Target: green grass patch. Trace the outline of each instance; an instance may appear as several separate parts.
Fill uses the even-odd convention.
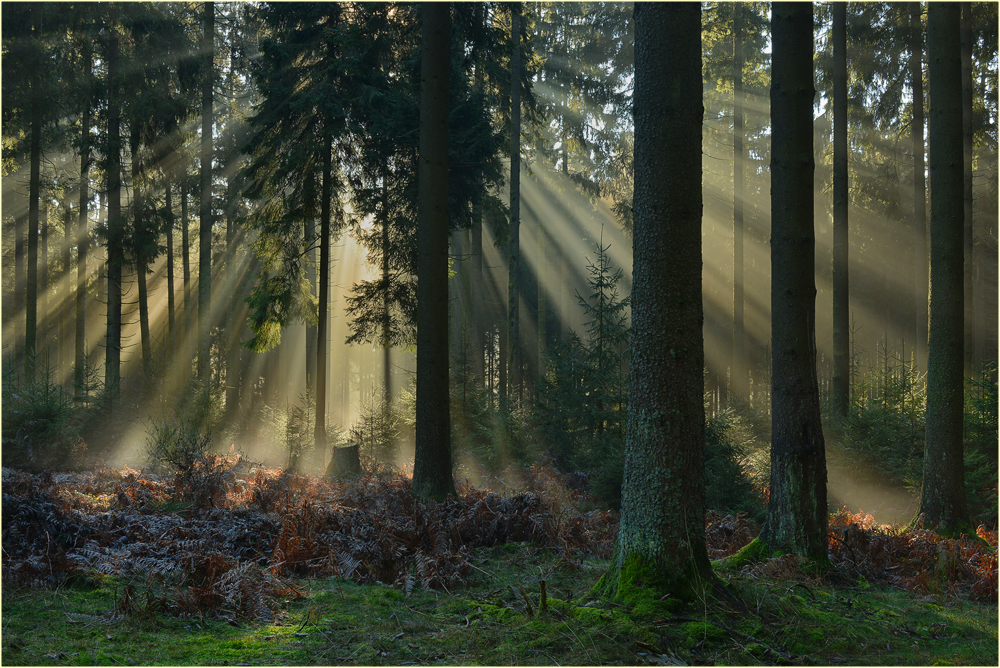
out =
[[[208,619],[114,614],[116,600],[125,584],[114,581],[49,590],[3,588],[2,656],[5,665],[329,665],[342,664],[379,665],[662,665],[666,662],[729,665],[820,664],[865,665],[997,665],[997,606],[860,586],[842,587],[750,579],[730,572],[723,573],[740,604],[707,600],[656,616],[638,615],[624,607],[588,595],[608,562],[599,560],[566,561],[553,551],[520,545],[477,550],[473,561],[478,576],[465,587],[448,592],[359,584],[330,578],[297,581],[307,595],[282,602],[282,611],[273,622],[240,622],[223,615]],[[540,580],[546,581],[547,610],[540,613]]]

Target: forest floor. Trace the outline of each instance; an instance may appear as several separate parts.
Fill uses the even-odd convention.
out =
[[[508,496],[460,485],[460,498],[429,506],[410,497],[406,478],[370,475],[348,483],[284,474],[277,470],[216,467],[217,478],[159,477],[127,469],[56,475],[3,471],[2,663],[6,665],[789,665],[998,665],[996,532],[980,531],[981,540],[947,540],[927,531],[905,532],[875,525],[871,516],[841,512],[831,517],[832,571],[819,577],[789,555],[732,570],[715,563],[733,598],[644,613],[591,597],[590,590],[608,565],[618,519],[566,485],[566,479],[540,467],[522,471],[528,491]],[[751,540],[757,530],[746,517],[709,514],[706,529],[711,557],[721,560]]]

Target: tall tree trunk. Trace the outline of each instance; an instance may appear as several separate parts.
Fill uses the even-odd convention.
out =
[[[321,464],[325,465],[327,448],[326,415],[327,366],[329,319],[328,309],[329,299],[331,227],[331,209],[333,193],[332,180],[332,139],[329,135],[329,129],[325,129],[323,152],[323,177],[321,199],[320,234],[319,301],[317,336],[316,401],[316,418],[314,432],[315,448]]]
[[[426,3],[421,5],[421,78],[418,180],[417,353],[415,454],[412,490],[419,497],[441,499],[455,491],[452,469],[449,404],[448,305],[448,105],[451,25],[450,3]]]
[[[850,358],[849,285],[848,170],[847,59],[847,3],[833,3],[831,7],[833,18],[833,84],[834,148],[833,171],[833,312],[832,319],[833,341],[833,368],[831,394],[833,411],[842,417],[846,416],[850,399]]]
[[[704,457],[705,440],[702,272],[702,142],[701,9],[696,3],[638,3],[635,8],[635,154],[631,371],[620,526],[610,568],[595,589],[612,598],[632,597],[641,587],[657,598],[697,599],[716,583],[705,546],[704,522],[705,506]]]
[[[198,302],[198,378],[204,382],[209,382],[211,333],[212,233],[212,157],[214,53],[214,2],[206,2],[204,6],[202,50],[205,66],[202,93],[202,119],[200,161],[200,186],[199,267]]]
[[[956,3],[928,3],[929,143],[931,194],[930,236],[931,256],[930,316],[926,411],[926,436],[923,479],[919,512],[927,526],[943,534],[971,533],[964,482],[963,445],[963,322],[964,310],[963,209],[961,205],[963,197],[962,77],[960,55],[960,5]]]
[[[36,363],[39,289],[38,282],[38,259],[41,145],[41,120],[42,106],[40,73],[36,67],[31,76],[31,101],[29,187],[28,217],[27,270],[25,305],[25,351],[26,375],[30,378],[34,377]],[[33,37],[40,44],[41,40],[42,4],[38,3],[34,9]]]
[[[91,114],[91,101],[89,93],[82,102],[81,117],[81,135],[79,203],[77,230],[77,261],[75,305],[74,380],[74,397],[79,404],[86,399],[87,382],[86,373],[86,307],[87,261],[89,246],[88,222],[89,188],[89,171],[91,159],[90,136]],[[88,84],[88,93],[92,67],[92,55],[89,44],[85,39],[83,47],[83,74]]]
[[[66,295],[66,302],[69,303],[69,295],[73,294],[73,282],[70,269],[72,262],[72,251],[75,226],[73,216],[72,205],[68,203],[63,216],[63,236],[61,248],[62,259],[60,266],[57,295]],[[58,367],[64,368],[69,366],[68,359],[74,359],[75,343],[71,344],[69,332],[70,326],[75,314],[67,307],[59,308]]]
[[[522,368],[523,364],[519,333],[520,324],[519,315],[520,289],[520,249],[519,245],[520,221],[520,92],[521,57],[520,37],[521,25],[521,4],[515,1],[512,5],[511,34],[511,52],[510,135],[510,226],[509,249],[508,304],[509,313],[508,350],[510,382],[510,394],[514,405],[519,404],[522,390]]]
[[[484,308],[483,271],[483,235],[484,215],[481,203],[471,233],[471,292],[470,319],[472,324],[473,358],[472,370],[476,377],[482,382],[486,375],[486,355],[491,353],[486,350],[486,342],[485,313],[489,310]]]
[[[825,448],[821,422],[816,367],[815,319],[815,270],[813,115],[813,11],[810,3],[772,3],[772,46],[771,107],[772,139],[771,180],[771,259],[772,395],[771,488],[767,518],[760,538],[774,550],[782,550],[820,561],[827,559],[827,506]]]
[[[108,32],[109,37],[108,78],[109,89],[108,98],[108,140],[106,179],[108,195],[107,204],[107,293],[108,291],[105,378],[105,389],[107,393],[108,409],[113,410],[120,393],[121,343],[122,325],[122,273],[124,261],[124,223],[121,210],[121,167],[122,169],[119,94],[119,73],[121,68],[117,34],[118,10],[114,7],[110,13]]]
[[[145,226],[147,222],[143,219],[142,210],[145,194],[144,187],[141,182],[143,178],[143,166],[141,162],[138,129],[133,127],[130,140],[131,158],[134,248],[135,266],[138,291],[142,371],[146,379],[150,380],[153,372],[149,319],[147,284],[146,280],[148,263],[144,246]]]
[[[317,274],[319,262],[319,244],[316,236],[315,205],[315,172],[311,170],[307,173],[304,188],[308,202],[308,212],[304,227],[305,240],[309,247],[306,279],[310,287],[310,294],[318,296]],[[318,331],[317,326],[307,322],[306,329],[306,378],[307,390],[315,401],[316,393],[316,382],[318,339]]]
[[[963,1],[961,21],[961,64],[963,143],[964,151],[963,165],[964,169],[963,193],[964,213],[964,358],[963,364],[965,376],[970,377],[973,371],[973,359],[975,348],[975,319],[974,296],[975,270],[974,264],[973,174],[973,94],[972,56],[973,42],[972,19],[972,3]]]
[[[734,86],[734,210],[733,215],[734,237],[734,305],[731,380],[731,398],[736,403],[749,401],[748,393],[744,317],[744,200],[745,196],[743,162],[743,144],[744,124],[743,101],[743,9],[742,3],[738,2],[734,6],[734,62],[733,66]]]
[[[168,308],[168,354],[173,355],[175,337],[175,299],[174,280],[175,276],[174,267],[174,239],[173,235],[174,225],[172,202],[172,186],[168,183],[165,189],[165,210],[166,222],[165,226],[166,244],[166,261]]]
[[[382,201],[382,220],[381,231],[382,259],[381,267],[382,279],[385,290],[385,297],[383,303],[382,323],[383,337],[383,386],[385,410],[388,410],[392,400],[391,385],[391,345],[390,330],[391,324],[388,298],[390,281],[390,266],[389,262],[390,242],[390,219],[388,209],[388,191],[386,178],[388,170],[383,174]],[[464,258],[462,262],[463,276],[467,277],[467,267]],[[468,311],[463,304],[463,315]]]
[[[51,346],[51,321],[49,305],[49,234],[48,205],[42,196],[39,205],[39,252],[37,272],[38,295],[37,320],[38,335],[41,340],[41,344],[36,344],[36,356],[40,357],[47,368],[51,368],[53,361],[50,354]]]
[[[181,209],[181,225],[182,275],[182,283],[184,302],[185,322],[190,323],[191,304],[190,291],[191,274],[190,269],[190,251],[188,205],[188,194],[183,177],[179,183],[180,187]]]
[[[548,247],[548,233],[542,221],[541,216],[535,215],[535,220],[537,225],[539,262],[537,273],[537,325],[536,329],[537,335],[537,379],[540,384],[544,379],[546,371],[545,361],[547,354],[547,297],[543,282],[543,278],[548,267],[547,251]]]
[[[13,309],[15,319],[26,316],[26,298],[25,235],[28,217],[27,210],[20,210],[15,214],[14,229],[14,243],[15,267]],[[15,365],[18,366],[24,362],[26,349],[25,328],[22,332],[21,337],[15,337]]]
[[[911,131],[914,159],[914,222],[915,234],[914,275],[916,326],[914,339],[915,345],[914,351],[919,367],[926,363],[928,330],[927,312],[928,306],[928,293],[927,289],[928,271],[926,203],[924,124],[924,105],[922,57],[923,51],[923,37],[920,2],[910,3],[911,12],[910,51],[910,75],[913,98],[912,125]]]

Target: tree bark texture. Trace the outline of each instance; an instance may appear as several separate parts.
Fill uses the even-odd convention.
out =
[[[455,494],[450,437],[448,336],[448,112],[449,70],[451,17],[449,3],[426,3],[421,5],[421,81],[418,180],[417,357],[415,450],[412,491],[420,497],[442,499],[449,494]]]
[[[910,76],[913,99],[911,136],[913,144],[914,168],[914,215],[913,222],[915,233],[914,262],[915,326],[915,352],[918,365],[926,361],[928,329],[927,313],[928,305],[928,293],[927,289],[928,271],[925,167],[923,72],[923,34],[920,2],[910,3]]]
[[[931,191],[930,242],[931,249],[930,326],[929,330],[924,470],[919,513],[923,515],[925,524],[945,534],[970,530],[964,483],[963,450],[963,320],[964,314],[963,207],[964,155],[963,151],[960,46],[960,5],[956,3],[930,3],[928,9],[928,63],[930,108],[929,147]]]
[[[40,188],[41,136],[41,123],[42,105],[40,72],[36,69],[31,76],[31,105],[29,175],[29,183],[27,261],[27,272],[25,306],[25,337],[24,341],[26,369],[26,375],[30,378],[34,377],[37,347],[38,305],[39,292],[38,281],[38,261]],[[33,38],[40,43],[41,39],[42,3],[35,6],[33,14]]]
[[[520,3],[512,3],[511,34],[510,163],[510,186],[509,191],[510,219],[508,294],[509,323],[508,344],[510,395],[515,405],[520,402],[522,387],[522,369],[523,363],[519,332],[520,273],[520,133],[521,129],[520,88],[521,56],[520,38],[521,26],[521,10]]]
[[[964,237],[964,328],[964,372],[967,377],[973,373],[973,358],[975,347],[974,279],[975,275],[974,257],[973,194],[973,98],[972,51],[973,47],[972,6],[971,2],[962,2],[961,7],[961,65],[963,142],[964,152],[963,163],[964,179],[963,183]]]
[[[124,226],[121,209],[121,146],[119,92],[120,55],[116,29],[117,11],[113,9],[109,20],[108,95],[107,164],[106,168],[108,233],[107,242],[107,320],[105,348],[105,386],[109,403],[108,409],[112,410],[119,395],[120,383],[122,317],[122,272],[124,261],[124,250],[123,246]]]
[[[635,6],[635,155],[632,318],[633,336],[620,528],[611,567],[597,588],[613,598],[628,598],[638,586],[688,599],[712,577],[703,533],[705,512],[703,371],[704,365],[701,230],[702,212],[702,101],[700,5],[692,3],[649,3]]]
[[[733,65],[734,87],[734,200],[733,219],[734,241],[734,273],[733,332],[731,368],[731,398],[741,402],[749,402],[748,368],[746,361],[746,351],[744,321],[745,310],[744,271],[744,212],[745,186],[743,158],[744,115],[743,110],[743,40],[742,36],[743,6],[738,1],[734,6],[734,55]]]
[[[327,387],[327,366],[329,330],[329,303],[331,224],[333,190],[332,139],[327,128],[325,132],[322,159],[323,163],[323,179],[321,190],[319,289],[318,290],[319,300],[316,353],[316,417],[314,435],[317,456],[321,462],[325,462],[327,447],[326,420]]]
[[[773,549],[787,551],[804,557],[825,560],[827,553],[827,507],[825,455],[816,371],[815,308],[814,164],[812,115],[814,91],[813,66],[812,5],[803,3],[772,3],[772,43],[771,112],[772,132],[771,195],[772,421],[770,496],[767,519],[760,538]]]
[[[74,396],[78,402],[83,401],[86,382],[86,308],[87,263],[89,240],[87,229],[90,193],[89,188],[89,171],[91,159],[90,134],[91,116],[91,101],[89,93],[83,101],[81,111],[80,183],[79,190],[79,206],[77,228],[77,255],[74,356]],[[92,55],[89,45],[85,43],[83,57],[83,74],[89,85],[92,67]]]
[[[847,3],[833,3],[831,7],[833,18],[833,118],[834,122],[833,195],[833,244],[832,277],[833,301],[832,328],[833,347],[832,404],[834,412],[842,417],[847,415],[850,398],[850,349],[849,247],[848,208],[849,203],[848,174],[847,54]]]
[[[204,78],[202,84],[202,110],[200,184],[199,266],[198,301],[198,357],[197,370],[199,379],[205,382],[209,381],[211,336],[212,231],[212,157],[214,54],[214,2],[206,2],[204,7],[202,49],[205,65]]]

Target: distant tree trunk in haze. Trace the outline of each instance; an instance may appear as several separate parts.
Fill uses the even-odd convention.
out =
[[[519,1],[511,4],[511,78],[510,107],[510,223],[508,293],[509,327],[508,335],[510,395],[515,406],[520,403],[522,388],[522,352],[519,335],[520,269],[520,247],[519,243],[520,225],[520,83],[521,61],[520,33],[521,29],[521,7]]]
[[[147,284],[146,280],[147,270],[147,263],[143,240],[145,221],[142,214],[144,193],[141,183],[143,171],[139,152],[140,146],[138,128],[132,127],[130,142],[132,180],[133,228],[133,254],[135,264],[138,293],[140,328],[140,344],[142,368],[145,378],[149,380],[152,373],[152,357],[150,335]]]
[[[190,269],[190,252],[188,206],[188,194],[185,182],[187,179],[183,178],[179,181],[181,202],[181,235],[182,257],[182,270],[184,305],[185,323],[190,323],[191,306],[190,293],[191,274]]]
[[[417,343],[416,416],[414,468],[411,489],[418,497],[440,499],[456,494],[452,471],[452,456],[450,438],[448,330],[448,103],[450,56],[450,3],[425,3],[420,5],[421,25],[421,76],[418,180]]]
[[[960,21],[961,4],[956,3],[928,3],[929,133],[931,196],[930,238],[931,254],[930,316],[926,410],[926,437],[923,478],[919,511],[925,525],[943,534],[971,533],[964,483],[963,445],[963,323],[964,311],[963,206],[964,157],[963,144]]]
[[[121,343],[122,323],[122,273],[124,261],[123,243],[124,227],[121,211],[121,150],[119,86],[120,58],[116,27],[118,11],[112,8],[108,28],[108,95],[107,165],[105,169],[108,196],[107,203],[107,290],[108,294],[107,311],[105,381],[109,410],[113,410],[120,393]]]
[[[816,370],[815,313],[814,155],[813,150],[813,12],[811,3],[772,3],[771,119],[772,129],[771,187],[771,242],[772,422],[770,490],[768,513],[760,538],[774,550],[786,551],[812,559],[827,559],[827,503],[825,453]]]
[[[172,204],[172,186],[168,183],[165,189],[165,200],[164,211],[166,219],[165,227],[166,241],[166,259],[168,307],[168,342],[167,349],[172,356],[176,335],[175,326],[174,261],[174,239],[173,234],[174,222]]]
[[[53,361],[47,353],[50,349],[51,338],[50,334],[51,320],[49,310],[48,290],[49,286],[49,265],[48,261],[49,253],[48,233],[49,229],[48,212],[48,205],[45,201],[45,197],[40,195],[39,210],[39,252],[37,272],[38,297],[37,316],[37,335],[42,341],[36,345],[36,356],[40,358],[44,357],[43,362],[50,369]]]
[[[833,19],[833,119],[834,123],[833,194],[833,264],[832,274],[833,302],[832,328],[833,332],[833,366],[831,396],[833,411],[842,418],[847,415],[850,398],[850,376],[849,253],[848,209],[849,197],[848,181],[847,58],[847,3],[832,3],[831,8]]]
[[[731,398],[733,403],[749,401],[748,372],[746,357],[744,322],[744,203],[745,195],[743,165],[743,144],[744,124],[743,101],[743,41],[742,32],[743,10],[742,3],[736,2],[734,6],[734,43],[733,66],[734,88],[734,204],[733,217],[734,239],[734,308],[731,362]]]
[[[649,588],[657,598],[696,599],[715,583],[705,544],[704,522],[705,502],[704,451],[705,446],[703,306],[702,287],[702,141],[701,8],[697,3],[638,3],[635,7],[635,154],[631,371],[620,526],[611,565],[595,589],[611,599],[628,596],[630,591]]]
[[[536,215],[535,218],[537,226],[539,267],[537,273],[537,380],[539,384],[545,379],[545,360],[547,353],[547,297],[544,285],[544,275],[549,266],[547,254],[548,242],[548,233],[542,221],[541,216]]]
[[[212,253],[212,157],[214,53],[214,2],[206,2],[204,6],[202,52],[205,63],[204,78],[202,84],[202,108],[200,186],[199,267],[198,302],[198,379],[207,383],[210,379],[211,315]]]
[[[24,312],[26,317],[26,280],[25,257],[25,233],[27,225],[28,213],[26,208],[22,212],[15,213],[14,230],[14,256],[15,271],[14,284],[14,311],[15,317]],[[26,344],[23,337],[26,332],[22,332],[21,337],[15,339],[14,343],[16,347],[14,354],[17,366],[25,359]]]
[[[329,318],[328,310],[329,300],[331,225],[331,212],[333,192],[332,175],[332,138],[328,127],[324,128],[322,166],[323,171],[321,189],[319,286],[318,291],[319,298],[316,358],[316,418],[314,436],[316,452],[322,465],[326,465],[327,444],[326,421],[326,397]]]
[[[88,208],[90,196],[89,185],[89,171],[91,159],[90,134],[91,118],[91,100],[89,95],[92,72],[92,55],[89,42],[85,40],[83,47],[83,74],[87,82],[87,94],[82,102],[81,115],[81,132],[79,205],[77,229],[77,264],[76,281],[74,367],[74,396],[78,403],[84,401],[86,386],[86,306],[87,262],[89,242],[88,227]]]
[[[927,290],[928,270],[926,206],[923,72],[922,67],[923,37],[920,2],[910,3],[911,12],[910,53],[910,80],[913,98],[911,137],[913,142],[914,166],[914,222],[915,233],[914,278],[916,319],[915,342],[915,353],[919,364],[926,363],[928,332],[927,310],[928,306],[928,294]]]
[[[317,270],[319,263],[319,244],[316,234],[315,219],[310,215],[305,222],[305,237],[310,247],[306,275],[310,290],[310,294],[318,296]],[[311,393],[315,400],[316,394],[317,353],[318,347],[318,320],[317,324],[307,323],[306,328],[306,381],[307,391]],[[313,179],[311,171],[306,179]],[[305,188],[311,188],[308,184]]]
[[[963,2],[961,21],[961,57],[962,113],[964,156],[963,160],[964,174],[963,201],[964,205],[964,357],[963,366],[966,377],[972,376],[973,368],[973,357],[975,349],[975,338],[974,278],[975,274],[974,256],[973,195],[973,98],[972,51],[973,47],[972,6],[971,2]]]
[[[470,318],[472,325],[473,355],[472,370],[481,383],[486,378],[486,367],[485,360],[486,350],[484,316],[488,311],[484,308],[483,271],[483,230],[484,218],[481,203],[471,233],[471,289]]]
[[[41,141],[41,118],[43,102],[41,98],[41,75],[37,68],[31,73],[31,95],[30,106],[31,110],[30,133],[29,181],[27,263],[27,273],[25,303],[25,332],[24,339],[26,372],[27,378],[33,378],[36,366],[39,288],[38,283],[38,262],[40,187]],[[42,27],[42,10],[43,6],[40,2],[34,7],[32,36],[40,43]]]

